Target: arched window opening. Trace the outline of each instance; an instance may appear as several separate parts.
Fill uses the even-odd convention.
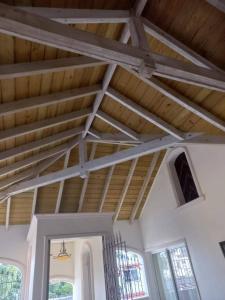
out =
[[[58,281],[51,281],[49,285],[49,294],[48,299],[55,300],[73,300],[73,284],[72,284],[69,282],[57,280]]]
[[[121,300],[130,299],[140,299],[148,296],[148,291],[146,282],[146,278],[143,257],[138,253],[130,250],[126,251],[121,250],[117,250],[116,254],[118,270],[119,274],[119,285],[121,297]]]
[[[19,268],[14,265],[8,264],[0,263],[0,299],[6,299],[21,300],[22,294],[22,273],[19,269]]]
[[[180,186],[183,196],[183,201],[179,201],[183,204],[190,202],[194,200],[199,197],[199,195],[191,170],[185,152],[181,152],[176,158],[174,162],[174,165],[177,176]]]

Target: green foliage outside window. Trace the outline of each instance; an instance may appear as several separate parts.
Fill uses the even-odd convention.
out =
[[[73,294],[73,288],[72,284],[71,284],[67,282],[58,282],[54,283],[50,283],[49,286],[49,299],[59,298],[62,297],[72,296]]]
[[[22,274],[18,268],[12,265],[0,264],[0,300],[20,300],[21,293],[22,279]]]

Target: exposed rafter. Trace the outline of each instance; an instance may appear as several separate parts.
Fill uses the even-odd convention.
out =
[[[107,63],[103,61],[97,60],[93,58],[84,56],[78,56],[76,57],[60,58],[52,60],[37,61],[22,63],[0,65],[0,80],[5,79],[17,78],[22,77],[35,75],[44,74],[50,72],[58,72],[72,69],[76,69],[92,67],[101,66]]]
[[[98,36],[92,33],[69,27],[39,16],[2,4],[0,4],[0,32],[6,33],[14,36],[21,37],[25,39],[72,52],[78,53],[84,55],[107,61],[111,63],[124,64],[138,70],[145,64],[147,70],[150,63],[144,51],[133,47],[129,47],[117,41]]]
[[[83,87],[75,89],[65,91],[51,94],[35,97],[32,97],[20,100],[2,104],[0,106],[0,116],[5,116],[9,114],[20,112],[28,109],[44,107],[49,105],[58,104],[62,102],[70,101],[84,97],[94,95],[101,91],[101,85],[92,85],[94,86]]]
[[[225,13],[225,1],[223,0],[206,0],[206,1],[218,9]]]
[[[93,23],[125,23],[129,21],[130,16],[130,12],[127,10],[122,10],[90,9],[83,9],[61,8],[35,7],[23,7],[19,6],[18,8],[30,13],[34,14],[65,24],[79,24],[86,23],[84,24]]]
[[[91,111],[91,109],[83,109],[83,110],[71,112],[71,113],[60,115],[52,118],[46,119],[32,123],[31,123],[13,128],[8,129],[0,131],[0,137],[1,141],[2,141],[15,137],[17,137],[40,130],[49,128],[71,121],[83,118],[89,115]]]
[[[154,78],[148,79],[143,76],[140,76],[137,72],[133,71],[132,70],[132,74],[136,76],[137,78],[141,78],[145,83],[151,87],[152,87],[173,101],[190,111],[197,115],[204,120],[225,132],[225,122],[197,104],[178,92],[171,88],[167,85],[161,81],[156,78]]]
[[[106,199],[110,184],[113,173],[116,166],[117,165],[112,165],[109,169],[109,170],[105,179],[104,185],[102,193],[100,202],[98,211],[99,213],[102,212]],[[120,150],[120,146],[118,145],[115,152],[118,152]]]
[[[152,123],[161,129],[177,138],[181,140],[183,139],[183,133],[174,127],[158,117],[145,109],[117,91],[113,88],[109,87],[106,93],[109,96],[116,101],[129,109],[148,121]]]
[[[11,202],[11,198],[10,196],[7,200],[6,214],[6,218],[5,225],[7,231],[9,227],[10,214]]]
[[[127,193],[133,176],[138,160],[138,158],[135,158],[131,163],[131,164],[124,186],[123,184],[123,189],[121,193],[119,201],[117,205],[115,213],[113,219],[114,222],[116,222],[118,218],[123,204]]]
[[[104,112],[99,110],[96,114],[96,116],[108,124],[125,134],[134,140],[138,140],[138,134],[136,132],[125,125],[117,120],[113,118]]]
[[[65,182],[64,180],[60,182],[57,198],[56,202],[55,213],[59,213],[62,199],[63,191]],[[68,150],[65,156],[64,163],[64,168],[65,170],[68,166],[69,161],[71,152],[71,150]],[[78,145],[78,140],[77,143]]]
[[[79,127],[60,132],[41,139],[28,143],[0,152],[0,161],[11,158],[11,157],[15,157],[18,155],[24,154],[41,148],[64,140],[80,134],[83,131],[84,127],[80,126]]]
[[[196,65],[210,69],[214,69],[218,71],[221,71],[221,69],[205,58],[197,53],[175,38],[147,19],[143,17],[142,16],[142,21],[146,32],[170,48]]]
[[[131,213],[130,220],[131,224],[133,222],[139,209],[140,205],[143,200],[145,193],[151,178],[157,162],[159,157],[160,152],[158,152],[154,154],[152,159],[150,162],[147,173],[145,177],[141,188],[134,206]]]
[[[25,181],[14,186],[10,187],[4,191],[0,193],[0,199],[16,194],[34,189],[35,187],[46,186],[46,185],[81,175],[83,171],[89,172],[112,166],[112,165],[127,161],[162,150],[174,146],[180,142],[177,139],[171,136],[165,136],[165,137],[148,142],[142,144],[132,148],[125,150],[119,152],[111,155],[106,156],[90,161],[85,162],[83,168],[81,168],[80,164],[63,170],[48,174],[31,180]],[[200,134],[195,134],[187,133],[185,139],[186,140],[196,137]]]
[[[84,178],[83,184],[81,192],[79,201],[78,208],[77,212],[81,212],[82,210],[84,201],[87,188],[89,179],[89,172],[86,177],[87,178]],[[95,154],[96,152],[97,144],[95,143],[93,143],[91,148],[91,152],[89,157],[89,161],[94,159]]]

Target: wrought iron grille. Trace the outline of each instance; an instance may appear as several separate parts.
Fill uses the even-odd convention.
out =
[[[18,268],[14,267],[16,266],[0,264],[0,300],[19,300],[22,298],[21,297],[22,275]]]
[[[143,284],[143,275],[142,270],[143,266],[141,261],[139,259],[138,255],[136,255],[132,252],[127,251],[127,247],[125,242],[122,239],[120,234],[113,236],[104,238],[103,244],[104,254],[104,264],[106,280],[106,286],[107,300],[129,300],[136,299],[140,297],[146,296],[145,288]]]

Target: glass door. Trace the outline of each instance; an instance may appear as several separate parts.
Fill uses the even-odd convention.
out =
[[[199,292],[192,267],[188,251],[185,244],[181,244],[176,246],[170,247],[160,252],[153,254],[153,259],[161,300],[200,300],[200,296]]]

